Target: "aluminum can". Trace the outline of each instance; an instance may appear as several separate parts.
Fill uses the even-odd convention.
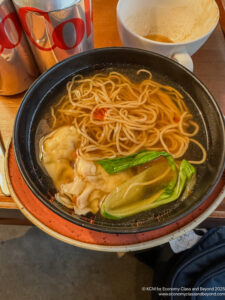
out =
[[[37,76],[39,72],[37,67],[35,63],[29,46],[27,42],[12,2],[8,0],[0,0],[0,95],[13,95],[21,92],[27,89],[32,83]]]
[[[34,0],[12,0],[16,8],[24,30],[25,31],[33,53],[40,70],[43,72],[56,63],[70,56],[93,48],[93,32],[92,9],[92,0],[50,0],[46,1]]]

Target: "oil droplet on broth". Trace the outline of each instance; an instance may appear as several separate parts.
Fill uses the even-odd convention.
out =
[[[149,34],[143,37],[145,38],[156,41],[160,42],[169,43],[174,43],[171,39],[165,36],[156,34]]]

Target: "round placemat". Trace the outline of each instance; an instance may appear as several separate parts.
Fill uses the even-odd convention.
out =
[[[119,252],[136,251],[153,247],[163,244],[185,233],[194,228],[209,216],[223,200],[225,196],[225,178],[224,174],[211,196],[200,206],[191,213],[178,221],[174,223],[156,230],[134,234],[110,234],[87,229],[72,223],[64,219],[49,209],[40,201],[35,197],[26,184],[18,168],[13,149],[12,142],[7,149],[6,162],[6,173],[10,191],[13,198],[21,212],[35,225],[48,234],[64,242],[80,247],[93,250],[113,252]]]

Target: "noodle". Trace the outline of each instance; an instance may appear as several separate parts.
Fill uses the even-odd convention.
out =
[[[206,159],[206,151],[202,145],[193,138],[199,131],[199,125],[193,121],[193,117],[186,106],[183,100],[183,96],[175,89],[169,86],[163,85],[152,80],[152,75],[148,70],[140,69],[136,74],[146,73],[148,78],[137,84],[133,83],[126,77],[118,72],[113,71],[108,74],[97,74],[89,78],[85,78],[81,75],[75,75],[67,85],[67,94],[61,98],[60,103],[51,108],[52,122],[53,128],[67,124],[73,125],[76,129],[80,136],[80,145],[76,150],[78,155],[87,160],[99,160],[105,158],[113,158],[119,156],[127,156],[136,153],[141,149],[152,150],[164,150],[171,154],[175,159],[183,156],[192,142],[199,147],[202,153],[202,158],[198,161],[193,161],[190,163],[197,164],[203,163]]]

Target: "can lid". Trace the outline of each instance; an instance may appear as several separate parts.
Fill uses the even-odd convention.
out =
[[[50,0],[46,1],[34,0],[13,0],[14,4],[18,7],[31,7],[35,8],[48,12],[52,11],[65,9],[78,3],[82,1],[80,0]]]

